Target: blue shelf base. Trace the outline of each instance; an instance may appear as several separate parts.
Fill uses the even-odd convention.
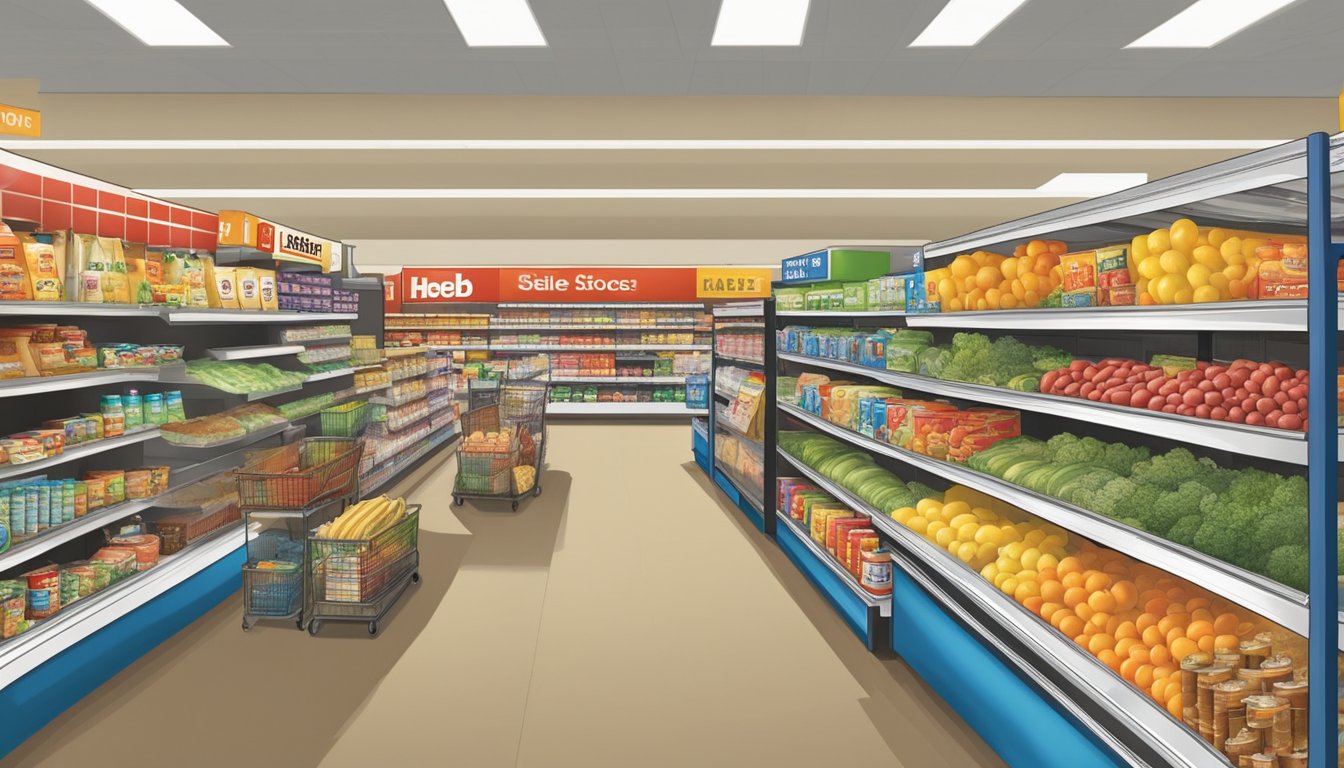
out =
[[[694,459],[699,467],[712,479],[714,473],[710,451],[709,442],[694,429],[692,431],[692,447]]]
[[[763,515],[753,507],[749,501],[745,498],[722,472],[711,467],[712,477],[715,483],[746,516],[759,531],[765,532],[765,524]]]
[[[246,560],[245,546],[239,548],[165,593],[90,636],[0,691],[0,712],[6,712],[6,727],[0,730],[0,758],[6,755],[75,703],[152,649],[235,593],[240,587],[242,566]]]
[[[798,538],[800,534],[782,529],[788,527],[789,523],[781,521],[777,525],[776,541],[784,552],[866,645],[871,650],[876,650],[881,644],[879,637],[884,631],[888,622],[879,615],[879,611],[860,600],[843,580],[817,559],[816,555]]]
[[[897,568],[894,575],[891,646],[1008,765],[1041,768],[1121,768],[1125,763],[1097,742],[1080,726],[1060,712],[948,614],[915,582]]]

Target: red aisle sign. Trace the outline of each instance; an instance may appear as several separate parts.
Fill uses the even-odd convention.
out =
[[[395,276],[384,276],[383,280],[384,298],[384,314],[400,313],[402,309],[401,292],[401,278]]]
[[[477,268],[407,267],[400,274],[401,300],[403,304],[459,302],[497,303],[500,299],[499,282],[499,270],[495,268]]]
[[[659,302],[696,301],[696,268],[628,267],[604,268],[541,268],[508,268],[500,270],[500,302],[564,302],[587,303],[614,302]]]

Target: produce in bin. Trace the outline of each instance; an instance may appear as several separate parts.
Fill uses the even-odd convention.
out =
[[[223,391],[235,394],[262,393],[301,386],[307,377],[301,372],[285,371],[268,364],[261,364],[207,360],[194,360],[187,364],[187,374],[194,380]]]
[[[404,498],[391,499],[385,495],[370,499],[366,499],[351,506],[331,522],[319,527],[315,538],[322,539],[337,539],[358,540],[369,539],[405,518],[407,506]]]
[[[287,423],[287,419],[275,408],[264,404],[256,403],[242,406],[220,413],[165,425],[160,428],[163,439],[173,445],[206,447],[238,439],[250,433],[275,425]]]

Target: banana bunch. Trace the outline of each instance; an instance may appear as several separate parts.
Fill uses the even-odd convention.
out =
[[[352,505],[332,521],[318,528],[317,537],[324,539],[337,539],[360,540],[368,539],[403,519],[406,514],[406,503],[404,498],[391,499],[385,495],[365,500]]]

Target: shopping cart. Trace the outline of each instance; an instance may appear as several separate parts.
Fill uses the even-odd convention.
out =
[[[469,411],[461,417],[463,439],[457,448],[458,472],[453,494],[454,503],[461,506],[466,498],[509,500],[515,512],[521,500],[529,496],[539,496],[541,492],[540,476],[544,461],[546,441],[545,414],[548,386],[544,381],[507,382],[499,388],[499,403]],[[513,470],[518,467],[532,467],[531,485],[523,485]],[[493,440],[488,437],[492,432],[497,436]]]
[[[500,381],[495,379],[485,379],[478,377],[468,379],[468,410],[475,410],[498,402],[500,391]]]
[[[369,635],[376,635],[379,629],[378,623],[392,607],[410,584],[420,582],[418,540],[420,504],[408,505],[406,517],[366,540],[311,538],[309,561],[310,590],[313,597],[308,632],[315,636],[324,621],[367,621]]]
[[[263,452],[234,474],[246,532],[267,525],[274,526],[246,540],[248,559],[243,568],[243,629],[248,630],[256,619],[293,619],[301,630],[312,614],[311,593],[301,572],[311,560],[309,531],[316,527],[316,523],[334,516],[358,498],[358,470],[364,445],[360,440],[344,438],[310,438]]]

